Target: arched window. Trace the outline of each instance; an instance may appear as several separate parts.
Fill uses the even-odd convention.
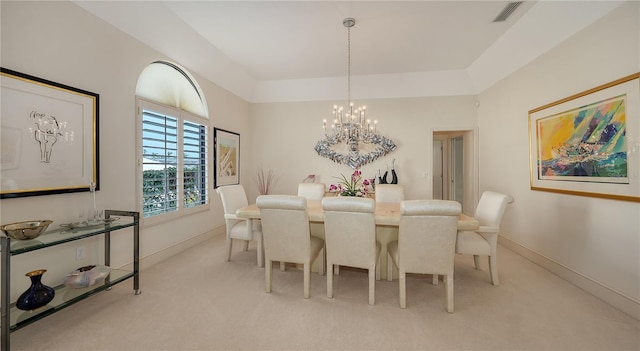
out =
[[[137,82],[136,91],[137,96],[180,109],[208,119],[208,111],[206,101],[200,88],[193,77],[184,69],[177,64],[164,61],[156,61],[147,66],[141,74]]]
[[[209,177],[208,173],[209,125],[207,104],[197,83],[187,71],[174,63],[162,61],[155,61],[145,68],[139,77],[136,88],[137,108],[139,187],[139,207],[145,219],[152,217],[166,219],[187,212],[209,208]]]

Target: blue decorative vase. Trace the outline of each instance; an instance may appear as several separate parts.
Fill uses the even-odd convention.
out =
[[[39,270],[33,271],[26,274],[31,280],[31,286],[23,293],[20,296],[16,302],[16,307],[21,310],[31,311],[46,305],[53,300],[55,293],[54,289],[45,285],[41,282],[42,275],[47,271],[44,268]]]

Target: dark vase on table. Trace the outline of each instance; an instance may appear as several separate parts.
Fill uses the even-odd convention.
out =
[[[391,184],[398,184],[398,179],[397,174],[395,170],[395,159],[393,159],[392,166],[392,179]]]
[[[42,275],[47,271],[44,269],[40,269],[28,273],[25,275],[31,279],[31,286],[23,293],[20,296],[16,302],[16,307],[21,310],[31,311],[46,305],[53,300],[55,293],[54,289],[41,283]]]

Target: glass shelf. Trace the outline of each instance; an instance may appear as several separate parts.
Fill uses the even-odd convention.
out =
[[[79,224],[68,225],[45,232],[33,240],[14,240],[5,236],[0,236],[0,350],[5,351],[10,351],[10,334],[15,331],[61,310],[97,293],[108,289],[115,285],[131,278],[133,279],[133,288],[136,295],[140,295],[139,283],[140,277],[139,268],[139,212],[114,210],[105,210],[105,223],[95,225]],[[17,308],[14,301],[10,301],[11,263],[12,256],[30,252],[45,248],[99,235],[104,236],[104,266],[110,266],[111,254],[111,232],[130,227],[133,231],[133,270],[111,269],[110,274],[103,282],[86,288],[78,289],[71,288],[61,285],[54,287],[55,297],[49,304],[33,311],[24,311]]]
[[[49,304],[32,311],[26,311],[16,308],[14,302],[10,306],[10,329],[12,332],[30,324],[38,320],[56,312],[77,302],[89,296],[108,289],[112,286],[126,280],[135,274],[131,271],[112,269],[109,275],[105,281],[85,288],[77,289],[71,288],[61,285],[54,287],[55,291],[55,297]]]
[[[16,255],[48,247],[105,233],[106,232],[134,226],[136,224],[133,218],[128,217],[119,219],[110,223],[71,229],[69,228],[63,228],[46,231],[36,238],[31,240],[11,240],[10,249],[11,255]]]

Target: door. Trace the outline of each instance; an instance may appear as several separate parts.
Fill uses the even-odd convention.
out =
[[[433,186],[432,199],[443,199],[444,191],[444,168],[443,159],[444,161],[443,152],[443,140],[433,140],[433,173],[432,178],[433,182]]]
[[[464,153],[463,136],[458,136],[451,139],[451,147],[450,151],[451,157],[451,176],[450,199],[451,199],[463,204],[464,194],[464,174],[463,170],[464,160],[463,155]]]

